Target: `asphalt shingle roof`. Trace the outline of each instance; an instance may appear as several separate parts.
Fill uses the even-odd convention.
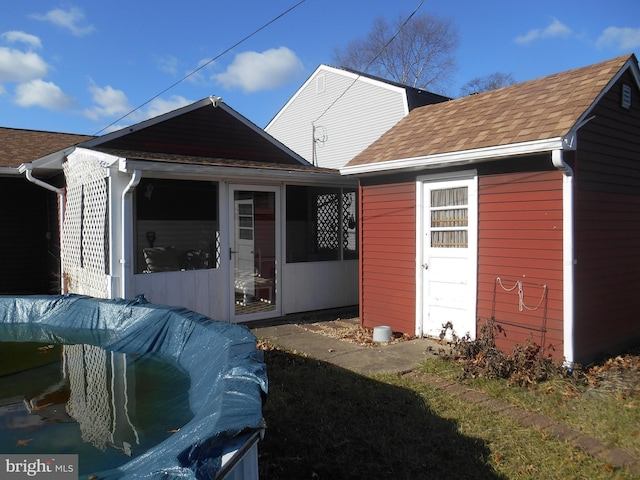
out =
[[[77,144],[95,137],[85,135],[71,134],[32,130],[19,129],[0,127],[0,167],[10,167],[17,168],[23,163],[27,163],[52,153]]]
[[[612,79],[633,55],[626,55],[597,64],[564,72],[479,94],[414,109],[379,139],[349,162],[347,167],[454,152],[562,137],[567,134]]]

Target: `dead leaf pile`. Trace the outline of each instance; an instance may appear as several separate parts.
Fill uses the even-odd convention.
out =
[[[415,338],[408,335],[393,331],[390,343],[384,344],[373,341],[373,329],[361,326],[358,318],[352,318],[350,319],[338,319],[330,321],[323,321],[312,323],[305,323],[298,325],[309,331],[351,343],[366,347],[376,347],[382,345],[387,345],[409,340]]]
[[[640,395],[640,351],[627,354],[615,356],[608,359],[601,364],[590,367],[585,372],[585,379],[589,387],[594,390],[606,392],[615,392],[616,394],[625,396],[632,395]]]

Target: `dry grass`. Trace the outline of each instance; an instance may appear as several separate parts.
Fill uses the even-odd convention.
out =
[[[263,341],[271,391],[264,410],[267,427],[266,436],[259,446],[260,478],[264,479],[401,479],[406,478],[469,479],[556,479],[560,478],[633,479],[629,472],[595,460],[566,443],[557,441],[539,431],[525,428],[513,421],[409,378],[395,375],[367,377],[274,346]],[[507,386],[505,381],[475,379],[476,382],[498,382],[511,393],[507,394],[524,408],[534,407],[538,401],[529,399],[532,390]],[[453,377],[459,375],[460,366],[437,358],[438,367],[425,367]],[[557,398],[541,389],[538,393],[547,398]],[[638,409],[634,407],[630,418],[637,419]],[[558,403],[570,409],[571,403]]]

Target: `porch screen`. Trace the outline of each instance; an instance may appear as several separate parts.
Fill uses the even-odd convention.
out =
[[[288,263],[353,259],[357,258],[358,252],[357,246],[356,193],[355,189],[346,189],[330,187],[287,186],[287,216],[286,220],[287,236],[286,257]]]
[[[431,247],[436,248],[468,248],[468,187],[459,187],[455,188],[431,190],[430,201],[430,215]]]
[[[219,264],[219,226],[218,187],[217,182],[145,178],[141,180],[135,191],[135,227],[136,273],[146,273],[217,268]]]

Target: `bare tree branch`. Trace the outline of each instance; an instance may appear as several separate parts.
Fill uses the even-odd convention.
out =
[[[391,24],[383,17],[378,17],[374,22],[371,30],[367,36],[352,41],[344,47],[335,49],[333,60],[337,66],[367,73],[419,88],[442,92],[450,85],[456,66],[454,54],[458,44],[458,32],[451,19],[424,14],[414,16],[407,22],[399,15]],[[397,32],[396,38],[389,42]]]
[[[513,84],[517,82],[511,73],[496,72],[482,77],[476,77],[470,80],[461,87],[460,96],[466,96],[472,94],[481,93]]]

